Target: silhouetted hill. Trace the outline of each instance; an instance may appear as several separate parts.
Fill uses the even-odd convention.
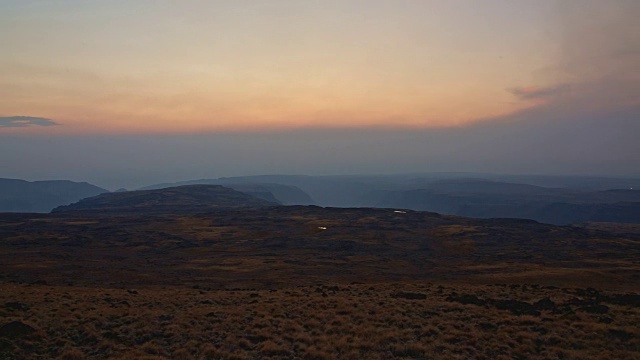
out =
[[[488,178],[495,180],[529,184],[546,187],[574,189],[592,191],[602,191],[612,189],[627,189],[640,187],[640,179],[634,178],[616,178],[606,177],[584,176],[572,176],[514,175],[496,175]]]
[[[273,193],[276,198],[286,205],[313,205],[343,207],[360,206],[357,202],[359,197],[379,187],[377,177],[321,176],[291,175],[259,175],[257,176],[227,177],[216,179],[203,179],[177,183],[173,185],[183,185],[195,183],[220,184],[232,188],[237,185],[253,184],[267,187]],[[173,184],[157,184],[142,189],[166,187]],[[368,184],[373,178],[376,185]],[[389,185],[383,181],[383,187]]]
[[[366,175],[340,176],[272,175],[251,176],[189,181],[184,183],[211,183],[222,184],[270,200],[265,191],[270,192],[285,205],[308,204],[312,197],[319,206],[398,208],[436,212],[446,214],[485,218],[499,217],[522,218],[557,224],[593,221],[640,222],[640,191],[630,189],[640,183],[639,179],[619,179],[613,178],[545,176],[504,176],[487,174],[451,173],[435,173],[430,174]],[[553,183],[554,187],[539,185]],[[625,187],[614,188],[617,184]],[[515,180],[532,182],[521,183]],[[153,187],[168,186],[160,184]]]
[[[525,194],[535,196],[543,196],[563,194],[568,191],[564,189],[555,189],[526,184],[491,181],[483,179],[450,179],[436,181],[425,185],[425,188],[429,189],[435,192],[452,194],[453,193],[462,195],[471,194],[500,195],[520,195]]]
[[[226,186],[232,189],[252,196],[278,204],[282,204],[282,202],[276,198],[276,196],[267,188],[263,186],[255,184],[240,184],[236,185]]]
[[[182,186],[153,190],[132,191],[115,193],[108,193],[85,199],[71,205],[56,207],[53,212],[101,212],[118,213],[143,213],[147,214],[160,213],[176,213],[174,214],[203,212],[220,209],[273,206],[280,204],[265,200],[232,189],[217,185],[187,185]]]
[[[282,203],[284,205],[315,205],[314,200],[305,192],[296,186],[277,183],[257,181],[245,181],[244,178],[220,178],[218,179],[204,179],[185,181],[173,183],[166,183],[153,185],[145,187],[139,190],[147,190],[158,189],[177,186],[202,184],[211,185],[220,185],[270,201]]]
[[[66,180],[38,181],[31,182],[17,179],[0,179],[0,212],[49,212],[55,207],[72,203],[84,198],[108,192],[109,191],[85,182],[74,182]]]
[[[569,196],[575,201],[582,198],[587,203],[602,201],[593,198],[592,194],[602,190],[640,188],[640,179],[573,176],[549,176],[505,175],[465,173],[419,173],[415,174],[319,176],[295,175],[263,175],[194,180],[170,184],[158,184],[143,188],[142,190],[190,184],[216,184],[234,188],[236,184],[250,184],[264,186],[279,200],[286,205],[302,205],[313,204],[323,206],[346,207],[375,207],[379,199],[375,196],[381,192],[421,190],[426,189],[437,190],[441,193],[477,193],[503,195],[514,194],[518,195],[556,197],[556,201],[562,200],[562,196]],[[612,196],[604,196],[604,202],[611,202]],[[277,185],[285,187],[281,190],[275,189]],[[616,201],[630,201],[627,199],[619,199]]]

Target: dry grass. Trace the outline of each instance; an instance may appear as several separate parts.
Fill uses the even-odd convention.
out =
[[[397,213],[387,209],[325,209],[314,207],[283,207],[260,210],[232,211],[198,215],[128,216],[0,215],[0,359],[249,359],[268,358],[333,359],[443,358],[447,359],[640,359],[640,295],[620,295],[639,289],[640,236],[631,232],[608,232],[506,220],[468,219],[415,212]]]
[[[151,287],[134,290],[15,284],[3,283],[0,303],[21,302],[23,310],[5,306],[0,312],[2,322],[20,320],[36,329],[32,334],[12,339],[4,350],[4,358],[27,359],[73,359],[96,358],[135,359],[218,359],[295,358],[316,359],[353,358],[384,359],[388,358],[507,359],[637,359],[640,354],[640,332],[637,325],[640,321],[640,308],[629,305],[614,304],[610,293],[579,289],[566,289],[512,285],[476,286],[467,285],[447,286],[428,284],[403,283],[318,285],[276,290],[202,290],[176,287],[164,288]],[[530,315],[499,308],[499,301],[514,300],[533,304],[547,296],[556,306]],[[582,303],[596,298],[607,310],[602,313],[592,313],[582,310]],[[467,304],[453,298],[474,295],[485,304]],[[427,299],[407,299],[397,294],[423,294]]]

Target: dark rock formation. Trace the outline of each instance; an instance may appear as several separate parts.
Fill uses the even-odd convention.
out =
[[[13,338],[17,338],[32,334],[37,330],[31,326],[24,323],[20,321],[12,321],[12,322],[5,324],[0,327],[0,337]]]
[[[391,297],[396,298],[402,298],[412,300],[423,300],[427,298],[428,297],[424,294],[420,293],[404,292],[399,292],[391,294]]]

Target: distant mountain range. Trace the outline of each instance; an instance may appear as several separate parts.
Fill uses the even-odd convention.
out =
[[[579,191],[571,189],[547,188],[523,184],[516,184],[474,180],[467,181],[441,182],[432,184],[421,189],[371,192],[367,198],[370,202],[367,206],[374,207],[405,208],[416,210],[423,210],[469,217],[486,218],[524,218],[552,224],[571,224],[587,222],[611,222],[640,223],[640,190]]]
[[[66,180],[40,181],[31,182],[17,179],[0,179],[0,212],[37,212],[42,213],[49,212],[58,207],[71,204],[82,199],[102,194],[111,193],[107,190],[84,182],[74,182]],[[169,184],[160,184],[147,187],[140,190],[149,190],[188,185],[202,184],[223,185],[241,192],[267,201],[271,203],[289,205],[311,205],[315,204],[308,194],[296,187],[282,184],[247,182],[237,182],[221,180],[195,180]],[[115,193],[127,193],[126,189],[122,188],[115,191]]]
[[[84,198],[97,195],[109,191],[85,182],[74,182],[66,180],[38,181],[31,182],[17,179],[0,179],[0,212],[48,212],[57,206],[70,204]]]
[[[427,174],[336,176],[268,175],[204,179],[152,185],[139,190],[156,190],[191,185],[220,185],[271,204],[294,205],[317,205],[327,207],[369,207],[419,210],[471,217],[486,218],[502,217],[531,219],[545,223],[560,224],[575,224],[589,222],[609,222],[640,223],[640,179],[567,176],[540,176],[437,173]],[[0,179],[0,212],[46,212],[58,207],[108,191],[86,183],[76,183],[69,181],[47,181],[29,182],[21,180]],[[206,202],[210,195],[193,193],[191,197],[204,196],[200,201],[193,198],[185,204],[195,206],[198,201]],[[131,199],[132,193],[137,195],[141,192],[131,192],[121,189],[116,193],[123,194],[120,199]],[[87,203],[81,202],[72,206],[58,208],[79,210]],[[174,208],[181,203],[173,201],[169,206]]]
[[[505,217],[530,219],[551,224],[572,224],[586,222],[617,222],[640,223],[640,179],[626,179],[599,177],[499,175],[480,174],[437,173],[433,174],[418,174],[375,176],[316,176],[294,175],[267,175],[198,180],[179,183],[216,183],[241,189],[239,184],[269,184],[268,188],[279,200],[281,195],[272,191],[277,185],[286,186],[281,192],[294,192],[298,197],[282,203],[286,205],[307,204],[299,199],[313,199],[317,205],[336,207],[364,207],[395,208],[437,212],[445,214],[484,218]],[[169,186],[172,184],[160,184],[151,187]]]
[[[152,185],[139,189],[142,190],[148,190],[187,185],[203,184],[210,185],[221,185],[267,200],[281,203],[284,205],[315,205],[314,200],[305,192],[293,185],[263,181],[259,178],[252,181],[244,178],[221,178],[219,179],[204,179]]]
[[[253,207],[279,206],[278,202],[265,200],[248,194],[218,185],[185,185],[175,187],[152,190],[145,190],[107,193],[84,199],[70,205],[61,206],[53,209],[53,213],[72,212],[90,213],[141,214],[152,214],[173,213],[177,214],[196,213],[225,209]]]

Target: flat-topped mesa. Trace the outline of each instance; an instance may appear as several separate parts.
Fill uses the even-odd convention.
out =
[[[57,213],[68,212],[132,214],[130,213],[150,214],[173,213],[196,213],[226,209],[264,207],[281,205],[277,202],[269,201],[238,191],[218,185],[188,185],[161,189],[108,193],[83,199],[70,205],[57,207],[51,211]]]

